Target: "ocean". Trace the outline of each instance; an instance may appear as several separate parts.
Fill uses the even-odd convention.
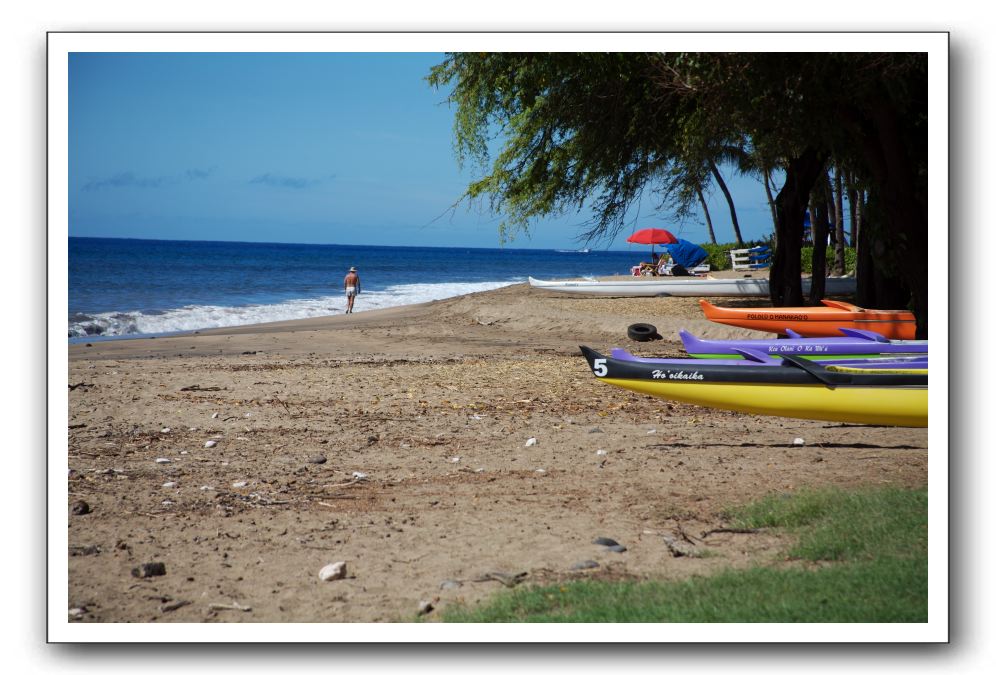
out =
[[[68,337],[70,341],[158,335],[194,330],[341,314],[346,306],[341,282],[350,266],[357,266],[363,288],[353,312],[426,302],[525,282],[528,276],[554,278],[627,274],[631,266],[649,257],[649,247],[640,246],[631,251],[593,251],[498,248],[464,248],[330,245],[92,238],[69,237]]]

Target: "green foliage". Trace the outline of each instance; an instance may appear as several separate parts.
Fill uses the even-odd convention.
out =
[[[476,610],[455,606],[442,614],[445,621],[462,622],[922,622],[927,620],[927,498],[925,490],[882,489],[805,491],[792,495],[771,496],[730,512],[735,526],[782,529],[798,540],[787,555],[809,561],[835,561],[812,570],[796,566],[756,567],[745,570],[727,570],[715,575],[678,582],[616,582],[584,581],[499,592],[490,603]]]
[[[851,275],[855,274],[857,261],[856,250],[850,247],[845,247],[844,251],[845,257],[845,274]],[[813,246],[806,246],[801,248],[801,257],[802,271],[809,274],[812,274],[812,258]],[[827,271],[831,272],[836,254],[833,247],[827,246]]]
[[[809,148],[830,154],[853,169],[857,179],[871,179],[866,151],[869,110],[887,110],[904,123],[901,132],[908,135],[913,157],[925,157],[925,54],[875,53],[450,53],[426,78],[431,85],[447,92],[447,102],[455,107],[454,144],[460,162],[474,162],[484,175],[469,184],[463,198],[484,201],[501,217],[500,231],[505,241],[543,216],[562,214],[590,206],[595,216],[580,234],[581,239],[613,238],[623,227],[629,209],[645,195],[657,198],[657,206],[684,218],[696,211],[697,191],[707,188],[707,164],[733,159],[742,172],[760,174]],[[912,167],[925,186],[925,162]]]

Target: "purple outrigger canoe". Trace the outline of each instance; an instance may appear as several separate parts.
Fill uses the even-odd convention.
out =
[[[862,358],[854,358],[840,357],[820,360],[820,366],[840,366],[867,369],[928,369],[928,354],[894,356],[890,355],[878,355]],[[783,360],[755,350],[734,347],[728,358],[712,358],[708,360],[709,365],[726,366],[750,365],[755,366],[761,365],[780,366],[785,364]],[[658,358],[638,357],[621,348],[612,348],[611,353],[612,358],[622,361],[661,365],[689,365],[697,360],[689,358]]]
[[[805,338],[789,329],[789,339],[763,339],[707,340],[698,338],[684,330],[678,331],[686,351],[692,357],[704,359],[744,359],[741,349],[761,353],[776,358],[783,354],[790,354],[811,360],[857,359],[890,356],[926,356],[928,351],[928,340],[890,340],[873,331],[845,328],[839,328],[846,337],[827,337]]]

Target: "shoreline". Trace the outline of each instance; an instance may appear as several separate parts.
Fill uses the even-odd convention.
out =
[[[174,338],[220,331],[232,330],[242,332],[259,328],[265,331],[269,326],[277,325],[290,327],[296,322],[318,321],[322,323],[333,318],[346,316],[340,312],[325,315],[223,326],[196,328],[175,331],[148,333],[134,333],[114,335],[73,336],[68,338],[67,344],[72,345],[90,342],[105,342],[121,340],[133,340]],[[473,282],[484,284],[503,284],[493,289],[472,291],[442,298],[372,309],[359,309],[355,314],[365,315],[370,313],[398,309],[412,308],[461,297],[474,295],[513,286],[529,287],[527,279],[522,281],[505,281]],[[709,273],[714,278],[767,278],[769,270],[760,270],[752,272],[736,272],[726,270]],[[650,277],[637,278],[630,275],[616,274],[618,275],[601,275],[593,277],[565,277],[565,279],[596,279],[600,281],[639,280],[654,280]],[[722,300],[756,300],[758,298],[741,298],[731,297]],[[313,301],[315,298],[301,298],[294,301]]]

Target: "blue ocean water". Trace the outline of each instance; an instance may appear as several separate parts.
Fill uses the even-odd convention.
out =
[[[623,274],[649,254],[649,248],[640,245],[631,251],[599,251],[369,246],[114,239],[69,237],[69,302],[68,335],[71,341],[99,337],[149,335],[338,314],[344,311],[342,280],[350,266],[358,267],[363,291],[356,301],[355,312],[422,302],[491,289],[526,281],[528,275],[544,279]]]

